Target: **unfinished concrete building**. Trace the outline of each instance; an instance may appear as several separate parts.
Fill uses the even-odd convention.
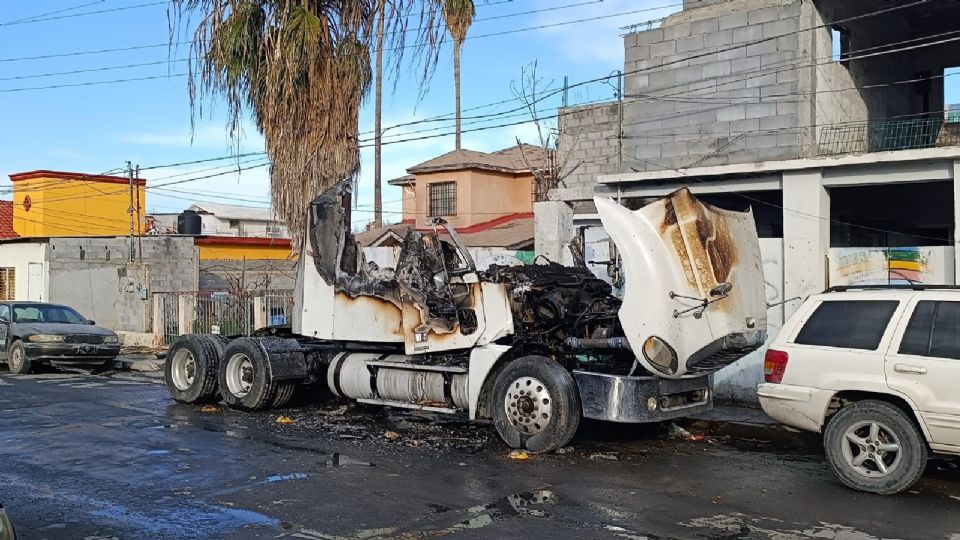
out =
[[[590,197],[603,192],[638,207],[648,199],[687,185],[703,200],[728,209],[753,208],[763,248],[768,300],[773,303],[804,296],[836,284],[958,283],[956,212],[960,205],[960,125],[949,111],[947,86],[960,87],[960,53],[960,1],[949,0],[685,0],[684,9],[661,22],[630,28],[624,38],[623,100],[566,109],[560,116],[563,150],[584,164],[536,210],[538,251],[562,259],[568,242],[583,242],[589,258],[601,263],[609,256]],[[741,363],[727,374],[729,394],[746,400],[762,374],[760,356]],[[768,314],[773,328],[799,304],[788,301]],[[595,271],[606,272],[606,265],[596,264]]]

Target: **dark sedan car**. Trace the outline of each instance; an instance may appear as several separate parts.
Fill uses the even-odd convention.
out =
[[[29,373],[37,364],[53,362],[91,364],[105,364],[113,361],[119,353],[120,347],[118,336],[111,330],[97,326],[69,306],[37,302],[2,302],[0,308],[0,360],[6,363],[12,373],[21,374]]]

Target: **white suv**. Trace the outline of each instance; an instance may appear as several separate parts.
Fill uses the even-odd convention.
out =
[[[810,297],[786,323],[765,355],[765,383],[757,387],[761,404],[767,415],[789,426],[823,433],[826,456],[836,474],[848,487],[880,494],[898,493],[912,486],[923,473],[929,452],[960,455],[960,289],[945,287],[911,286],[907,287],[837,287]]]

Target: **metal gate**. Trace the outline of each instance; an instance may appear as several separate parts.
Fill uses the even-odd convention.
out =
[[[227,336],[250,336],[260,325],[289,325],[293,310],[293,298],[292,294],[276,293],[268,293],[262,296],[235,295],[225,292],[202,292],[155,293],[155,332],[161,333],[164,344],[170,344],[179,336],[185,334],[219,334]],[[262,317],[257,317],[256,308],[263,310]]]

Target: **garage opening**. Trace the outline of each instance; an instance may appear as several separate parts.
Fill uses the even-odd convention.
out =
[[[831,247],[901,247],[924,246],[952,246],[954,241],[954,196],[952,181],[830,188]]]

